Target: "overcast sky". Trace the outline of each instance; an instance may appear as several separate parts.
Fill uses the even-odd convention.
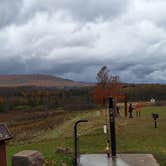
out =
[[[51,74],[79,81],[95,81],[97,72],[103,65],[107,65],[112,73],[120,76],[121,80],[127,82],[153,82],[166,83],[166,0],[0,0],[0,74],[23,74],[40,73]]]

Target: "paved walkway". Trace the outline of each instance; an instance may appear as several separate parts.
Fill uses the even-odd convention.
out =
[[[80,160],[80,165],[83,166],[159,166],[159,165],[156,160],[153,156],[152,154],[118,154],[116,158],[115,159],[109,158],[111,159],[108,159],[106,154],[89,154],[87,155],[81,155]]]

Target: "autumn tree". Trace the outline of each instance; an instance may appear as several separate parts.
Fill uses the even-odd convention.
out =
[[[105,107],[107,102],[108,97],[111,96],[115,99],[115,103],[117,101],[117,97],[120,92],[121,86],[119,78],[119,76],[114,76],[109,74],[109,70],[108,70],[107,66],[103,66],[99,71],[96,78],[97,79],[97,83],[95,87],[92,92],[92,96],[95,103]]]
[[[99,71],[97,74],[96,80],[97,78],[97,84],[104,88],[106,88],[110,81],[109,71],[107,67],[108,66],[103,66]]]
[[[109,71],[107,67],[105,66],[103,66],[99,71],[97,74],[96,80],[97,78],[97,83],[95,87],[92,92],[92,95],[93,99],[95,102],[96,103],[100,105],[105,106],[106,102],[106,100],[109,94],[108,87],[110,80],[109,75]]]

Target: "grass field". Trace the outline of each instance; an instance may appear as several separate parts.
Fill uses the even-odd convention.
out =
[[[106,142],[106,136],[103,132],[103,125],[105,122],[104,117],[104,113],[100,111],[94,111],[90,111],[68,112],[61,111],[38,112],[28,112],[30,113],[24,112],[23,113],[15,112],[11,117],[11,113],[8,115],[0,115],[0,118],[7,122],[14,136],[14,139],[8,143],[7,150],[8,165],[11,166],[11,156],[17,152],[22,150],[29,149],[39,150],[43,154],[46,159],[45,165],[52,166],[71,165],[72,161],[73,133],[73,126],[75,121],[82,118],[85,119],[85,118],[89,120],[89,122],[85,124],[79,125],[80,145],[80,149],[81,153],[101,153],[105,152]],[[131,119],[122,117],[120,118],[116,118],[117,148],[118,153],[153,153],[160,165],[162,166],[166,166],[166,107],[146,107],[142,108],[141,114],[141,118],[135,118]],[[159,114],[158,128],[154,129],[154,123],[151,115],[153,111]],[[58,147],[64,148],[68,147],[71,153],[67,154],[61,152],[57,152]]]

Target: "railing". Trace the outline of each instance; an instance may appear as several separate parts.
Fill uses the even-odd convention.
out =
[[[75,123],[74,128],[74,146],[73,150],[74,148],[73,159],[73,166],[78,166],[79,162],[80,155],[79,142],[79,136],[77,136],[77,125],[80,123],[84,122],[88,122],[88,120],[79,120]]]
[[[80,144],[79,135],[77,138],[77,160],[79,166],[80,160]]]

